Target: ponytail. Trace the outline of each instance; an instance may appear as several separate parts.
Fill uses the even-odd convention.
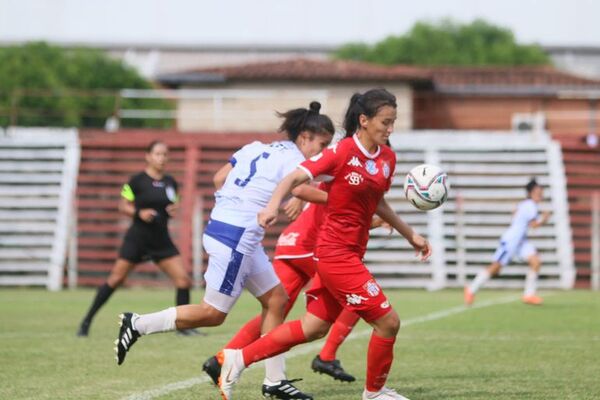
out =
[[[286,132],[290,141],[295,141],[301,132],[306,131],[317,134],[329,134],[333,135],[335,131],[332,120],[326,115],[320,114],[321,104],[316,101],[312,101],[309,105],[309,109],[301,108],[293,109],[283,113],[277,113],[278,116],[284,119],[279,129],[279,132]]]
[[[394,95],[382,88],[372,89],[363,94],[355,93],[351,98],[344,118],[343,127],[345,131],[345,137],[351,137],[359,128],[359,120],[361,113],[370,118],[374,117],[381,108],[385,106],[390,106],[397,109],[396,99]]]

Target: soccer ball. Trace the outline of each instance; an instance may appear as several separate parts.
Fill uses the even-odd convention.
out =
[[[449,184],[447,174],[440,168],[436,166],[427,164],[423,164],[413,168],[406,176],[404,184],[404,189],[406,197],[415,207],[423,211],[432,210],[443,204],[447,199],[449,188]]]

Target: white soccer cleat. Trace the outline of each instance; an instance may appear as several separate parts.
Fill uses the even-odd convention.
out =
[[[233,387],[239,380],[241,374],[245,367],[241,350],[225,349],[217,353],[216,357],[221,367],[221,373],[218,382],[223,400],[231,400]]]
[[[394,390],[386,387],[382,387],[379,391],[375,392],[371,392],[365,389],[363,392],[362,399],[365,400],[409,400],[409,399],[399,394]]]

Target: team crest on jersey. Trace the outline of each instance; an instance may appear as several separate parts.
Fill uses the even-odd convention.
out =
[[[366,291],[370,297],[375,297],[380,293],[380,289],[378,285],[375,281],[371,279],[364,284],[363,287]]]
[[[390,169],[389,165],[385,162],[382,163],[382,168],[383,174],[386,179],[389,178],[390,174]]]
[[[368,299],[362,296],[355,294],[346,294],[346,300],[348,305],[359,305],[364,301],[368,300]]]
[[[167,186],[165,189],[165,191],[166,195],[170,202],[175,203],[177,199],[177,196],[175,190],[172,186]]]
[[[287,234],[281,234],[279,237],[276,245],[279,246],[295,246],[298,238],[300,234],[297,232],[291,232]]]
[[[367,160],[367,161],[365,164],[365,168],[370,175],[376,175],[379,171],[379,169],[378,169],[375,161],[371,160]]]
[[[356,186],[361,184],[364,179],[362,175],[359,173],[355,172],[351,172],[345,176],[345,178],[348,182],[350,185],[354,185]]]
[[[353,156],[349,162],[346,164],[348,165],[356,167],[362,167],[362,164],[358,158],[359,157]]]

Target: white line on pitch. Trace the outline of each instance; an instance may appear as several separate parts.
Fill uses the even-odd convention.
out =
[[[472,306],[468,307],[462,305],[434,312],[417,317],[402,320],[402,328],[430,321],[442,319],[450,316],[462,313],[474,309],[478,309],[517,301],[518,297],[512,296],[508,296],[493,300],[479,302]],[[211,381],[207,376],[203,376],[165,385],[158,388],[142,392],[132,394],[121,399],[122,400],[150,400],[168,394],[172,392],[189,388],[201,384]],[[322,346],[323,340],[318,340],[302,346],[286,353],[286,359],[288,359],[314,351]],[[373,330],[369,328],[349,335],[346,341],[370,335]],[[249,369],[255,367],[261,364],[254,364]]]

